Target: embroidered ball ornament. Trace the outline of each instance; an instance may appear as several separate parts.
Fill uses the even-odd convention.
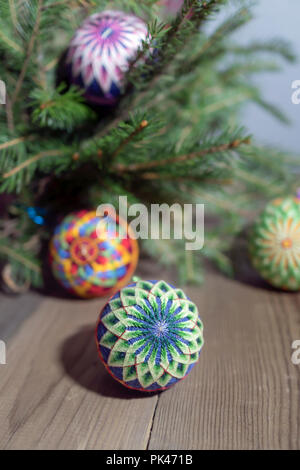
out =
[[[181,289],[177,289],[162,281],[145,281],[141,280],[122,289],[111,298],[102,311],[96,330],[96,339],[99,355],[109,373],[118,381],[128,388],[146,392],[165,390],[186,376],[198,361],[203,342],[203,326],[198,314],[197,306],[190,301]]]
[[[273,286],[285,290],[296,291],[300,290],[300,199],[294,198],[276,199],[267,206],[255,224],[250,242],[250,251],[253,264],[262,277]]]
[[[128,71],[130,64],[136,57],[138,52],[148,35],[147,26],[143,20],[133,15],[118,11],[108,10],[88,17],[77,31],[71,41],[66,58],[67,72],[70,82],[84,90],[87,101],[100,105],[111,105],[115,104],[121,93],[124,83],[124,75]]]
[[[136,267],[138,258],[138,248],[137,241],[130,237],[127,224],[119,218],[116,219],[112,216],[101,218],[97,216],[95,211],[81,211],[74,214],[68,215],[56,229],[50,244],[50,259],[54,276],[70,292],[84,298],[100,297],[110,295],[128,283]]]

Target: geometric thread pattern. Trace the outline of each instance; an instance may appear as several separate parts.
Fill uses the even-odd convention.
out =
[[[55,232],[50,244],[50,261],[52,265],[53,274],[64,287],[72,293],[84,298],[107,296],[111,295],[129,282],[137,265],[138,257],[138,248],[137,241],[131,237],[127,224],[121,219],[108,215],[105,219],[97,216],[95,211],[83,211],[69,215],[56,227]]]
[[[250,250],[253,264],[264,279],[274,286],[286,290],[296,291],[300,290],[300,200],[296,198],[286,198],[282,199],[277,199],[269,204],[267,206],[259,218],[254,227],[250,244]]]
[[[76,32],[70,44],[66,60],[70,81],[84,90],[86,99],[97,104],[110,105],[115,103],[121,92],[125,74],[128,70],[130,63],[136,56],[137,52],[147,38],[148,30],[143,20],[133,15],[118,11],[107,10],[101,13],[95,14],[85,20],[81,27]]]
[[[96,330],[96,338],[99,354],[102,361],[110,374],[118,381],[129,388],[149,392],[163,390],[169,387],[185,377],[190,371],[198,360],[203,343],[203,326],[196,305],[190,301],[182,290],[174,288],[164,281],[145,281],[141,280],[124,288],[112,297],[102,311]]]

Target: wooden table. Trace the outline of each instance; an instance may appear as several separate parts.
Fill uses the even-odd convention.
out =
[[[188,294],[197,304],[205,326],[205,345],[199,362],[187,379],[164,393],[149,395],[127,390],[112,379],[98,360],[93,336],[96,319],[104,301],[82,301],[28,294],[17,298],[0,297],[0,338],[8,340],[7,365],[0,365],[0,449],[154,449],[300,449],[300,367],[291,362],[293,340],[300,339],[300,294],[277,293],[263,284],[256,286],[231,280],[210,272],[203,287],[186,288]],[[139,272],[144,278],[172,280],[172,275],[163,271],[156,263],[143,263]]]

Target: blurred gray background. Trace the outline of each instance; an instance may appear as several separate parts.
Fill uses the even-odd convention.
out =
[[[275,37],[281,37],[290,41],[298,57],[298,63],[290,65],[284,62],[282,72],[259,74],[254,81],[259,84],[265,99],[279,106],[285,113],[291,121],[290,127],[282,124],[255,105],[250,105],[245,109],[242,121],[259,142],[268,144],[295,152],[300,153],[300,105],[292,104],[291,98],[292,94],[291,84],[295,80],[300,80],[300,0],[259,0],[254,8],[255,19],[251,22],[235,36],[242,43],[246,43],[252,40],[268,40]]]

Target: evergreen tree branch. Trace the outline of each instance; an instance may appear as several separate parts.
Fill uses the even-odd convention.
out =
[[[8,130],[12,133],[13,133],[15,128],[14,121],[13,111],[12,106],[12,102],[7,92],[6,97],[6,103],[5,107],[6,111],[7,123]]]
[[[197,55],[193,58],[191,63],[188,66],[192,69],[197,65],[205,53],[211,49],[213,45],[217,43],[223,39],[225,35],[232,33],[232,31],[238,28],[246,22],[248,22],[252,17],[250,12],[248,8],[241,8],[234,16],[223,23],[211,36],[202,46],[198,52],[197,50]]]
[[[18,253],[13,249],[9,247],[6,245],[0,244],[0,253],[1,253],[19,262],[26,267],[32,271],[33,271],[38,274],[41,274],[41,268],[30,260]]]
[[[242,217],[248,218],[253,214],[248,210],[242,209],[232,202],[232,200],[225,199],[224,197],[218,197],[214,194],[202,191],[198,188],[197,190],[191,190],[187,187],[186,191],[193,196],[203,201],[207,200],[206,201],[216,207],[223,211],[238,215]]]
[[[6,43],[8,47],[10,47],[16,51],[17,52],[22,53],[23,51],[22,47],[18,44],[5,35],[3,31],[2,32],[0,28],[0,38]]]
[[[178,182],[187,182],[185,181],[199,182],[203,183],[204,182],[213,185],[220,185],[224,186],[226,185],[230,185],[234,182],[233,181],[232,179],[210,179],[201,177],[185,175],[186,176],[167,175],[159,173],[150,172],[140,173],[139,178],[141,178],[147,180],[170,180]]]
[[[36,18],[33,30],[32,35],[29,42],[25,60],[18,79],[15,90],[12,96],[11,103],[13,108],[15,103],[17,100],[22,87],[22,86],[32,54],[34,50],[35,42],[38,36],[42,12],[43,0],[38,0],[38,4]]]
[[[45,157],[58,156],[63,154],[63,152],[59,150],[47,150],[49,151],[44,151],[37,154],[31,157],[20,164],[3,175],[3,179],[6,179],[14,175],[22,170],[27,167]]]
[[[125,109],[121,110],[117,117],[106,125],[97,133],[96,137],[100,138],[121,122],[127,119],[131,111],[137,109],[147,95],[149,91],[155,87],[163,74],[167,73],[169,66],[174,60],[178,52],[182,49],[183,43],[177,37],[179,33],[188,22],[193,18],[195,18],[193,23],[194,31],[198,31],[198,29],[203,20],[224,0],[209,0],[199,4],[199,0],[185,0],[184,5],[174,22],[168,27],[164,25],[167,32],[160,42],[160,59],[157,66],[152,71],[150,80],[143,80],[144,84],[144,90],[138,92],[134,98]],[[130,74],[126,76],[130,82]],[[161,26],[158,31],[161,32]]]
[[[34,109],[32,115],[32,119],[34,123],[38,123],[41,127],[45,127],[55,129],[62,129],[71,132],[74,128],[84,124],[86,122],[96,119],[96,113],[91,110],[84,101],[81,91],[72,85],[67,91],[65,85],[60,85],[57,89],[51,90],[40,88],[35,89],[30,95]]]
[[[3,150],[10,147],[17,145],[22,142],[29,140],[31,140],[35,137],[33,136],[25,136],[17,138],[16,138],[6,142],[2,144],[0,144],[0,150]]]
[[[57,7],[58,6],[65,5],[71,1],[69,0],[59,0],[61,1],[57,1],[47,5],[42,6],[41,10],[43,11],[48,9],[49,8]]]
[[[0,254],[12,266],[12,279],[36,283],[41,273],[31,265],[39,265],[38,251],[40,238],[51,236],[47,226],[37,227],[23,207],[43,207],[55,215],[60,208],[65,212],[80,206],[95,207],[101,202],[117,203],[120,194],[126,194],[129,204],[150,201],[155,195],[156,201],[205,202],[218,227],[213,231],[207,230],[205,246],[192,263],[190,255],[185,260],[184,243],[146,240],[143,244],[151,254],[178,267],[184,279],[202,278],[201,258],[211,258],[224,271],[230,272],[230,261],[224,253],[247,219],[252,217],[263,200],[288,192],[297,187],[300,172],[299,159],[271,149],[254,147],[237,126],[241,105],[248,99],[259,104],[277,117],[283,118],[277,109],[264,101],[260,93],[249,79],[249,74],[271,66],[256,59],[263,52],[292,60],[293,55],[285,42],[252,43],[248,46],[241,46],[229,36],[248,20],[248,11],[241,9],[209,35],[201,26],[226,0],[185,0],[182,9],[168,24],[159,22],[154,0],[64,0],[31,0],[0,0],[0,74],[8,89],[16,92],[12,109],[10,92],[8,107],[0,116],[0,158],[1,192],[14,193],[17,203],[10,206],[9,217],[2,220],[0,232],[0,245],[7,247]],[[82,18],[107,8],[118,9],[148,20],[149,35],[129,67],[124,84],[124,91],[118,105],[109,110],[88,106],[80,89],[56,87],[55,64],[59,63],[58,72],[64,72],[63,53]],[[13,230],[6,225],[11,221],[15,223]],[[94,128],[98,118],[100,127]]]
[[[147,120],[143,120],[130,135],[123,140],[118,147],[111,156],[110,161],[112,160],[119,155],[119,154],[127,144],[131,141],[148,126],[148,122]]]
[[[200,158],[210,154],[236,149],[240,146],[246,144],[250,144],[250,140],[248,136],[247,138],[243,139],[237,139],[231,142],[208,148],[200,151],[173,157],[161,160],[155,161],[146,162],[129,165],[117,164],[114,169],[120,173],[127,172],[133,172],[146,170],[155,168],[164,167],[176,163],[180,163],[195,159],[196,158]]]
[[[14,26],[15,31],[17,30],[18,20],[17,22],[17,17],[16,8],[14,0],[9,0],[9,5],[11,14],[12,22]]]

